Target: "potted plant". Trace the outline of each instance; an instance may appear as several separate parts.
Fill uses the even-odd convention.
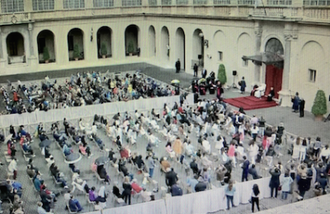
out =
[[[128,46],[127,50],[129,54],[129,56],[132,56],[134,51],[134,48],[133,41],[130,40],[128,44]]]
[[[227,79],[225,67],[223,64],[220,64],[219,66],[218,73],[217,77],[221,84],[224,85],[227,81]]]
[[[78,61],[80,53],[79,51],[79,47],[77,43],[76,45],[75,43],[73,52],[73,56],[76,62],[77,61]]]
[[[107,54],[107,49],[105,44],[103,43],[102,42],[101,48],[101,52],[102,58],[106,58]]]
[[[327,103],[325,94],[323,90],[318,90],[316,94],[316,96],[314,100],[314,104],[313,104],[311,112],[314,114],[315,118],[315,120],[321,121],[323,119],[323,115],[327,113]]]
[[[44,60],[47,65],[49,62],[50,57],[49,52],[47,47],[44,47],[43,52],[43,60]]]

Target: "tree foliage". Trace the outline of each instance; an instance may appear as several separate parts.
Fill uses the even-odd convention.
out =
[[[323,115],[327,113],[327,103],[325,94],[323,90],[318,90],[316,94],[316,96],[314,100],[314,103],[312,107],[312,112],[315,116],[319,115]]]
[[[218,79],[221,83],[223,86],[227,81],[227,79],[225,67],[222,63],[221,65],[220,63],[218,71],[218,75],[217,77]]]

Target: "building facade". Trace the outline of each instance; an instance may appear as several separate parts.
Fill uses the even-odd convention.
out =
[[[235,84],[244,76],[248,85],[247,91],[251,90],[253,85],[265,83],[268,89],[273,86],[281,99],[283,106],[291,106],[291,96],[297,91],[306,101],[306,110],[310,112],[317,89],[323,89],[328,96],[330,91],[329,59],[330,55],[330,0],[132,0],[0,0],[0,75],[22,74],[26,73],[126,63],[145,62],[163,67],[173,68],[176,61],[180,59],[182,69],[192,74],[192,67],[195,62],[209,71],[217,72],[220,63],[225,65],[229,85]],[[233,71],[237,71],[237,75],[233,76]]]

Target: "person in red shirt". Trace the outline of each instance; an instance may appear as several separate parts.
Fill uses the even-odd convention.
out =
[[[131,183],[132,188],[134,191],[134,193],[139,193],[143,190],[141,186],[140,187],[138,183],[137,185],[137,181],[138,180],[134,179],[132,181],[132,185]]]
[[[18,102],[19,101],[19,97],[17,92],[15,90],[13,93],[13,100],[14,102]]]

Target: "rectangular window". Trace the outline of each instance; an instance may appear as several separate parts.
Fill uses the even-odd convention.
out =
[[[161,0],[161,4],[164,5],[171,5],[172,4],[172,0]]]
[[[63,0],[63,8],[66,9],[74,9],[85,8],[85,1],[83,0]]]
[[[267,0],[267,5],[290,5],[292,4],[292,0]]]
[[[219,61],[222,61],[223,59],[223,52],[222,51],[218,51]]]
[[[122,0],[122,6],[126,7],[135,6],[141,6],[142,4],[142,0]]]
[[[255,0],[238,0],[238,4],[243,5],[241,4],[246,5],[254,5],[255,4]]]
[[[321,5],[330,5],[330,0],[304,0],[303,3],[304,6],[308,6]]]
[[[33,6],[33,10],[36,11],[50,10],[54,10],[54,0],[33,0],[32,2]]]
[[[114,5],[114,0],[93,0],[93,7],[98,8],[102,8],[113,7]]]
[[[207,0],[193,0],[193,4],[204,5],[202,4],[207,4]]]
[[[176,5],[187,5],[188,4],[188,0],[176,0]]]
[[[6,13],[23,12],[24,10],[24,0],[1,0],[1,9],[2,13]]]
[[[243,67],[247,67],[248,65],[248,60],[246,60],[242,59],[242,63]]]
[[[156,6],[157,4],[157,0],[148,0],[149,4],[149,6]]]
[[[316,80],[316,70],[310,69],[309,70],[309,81],[311,82],[315,82]]]
[[[216,5],[222,5],[227,4],[231,4],[230,0],[213,0],[213,4]]]

